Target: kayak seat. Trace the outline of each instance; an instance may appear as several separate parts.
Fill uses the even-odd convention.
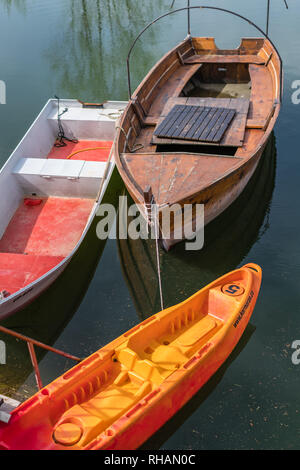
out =
[[[208,334],[213,332],[218,326],[216,320],[207,314],[203,319],[199,321],[182,334],[177,337],[176,342],[182,350],[184,350],[192,348],[198,343],[205,338]]]
[[[123,348],[116,352],[117,359],[121,364],[143,380],[148,380],[158,385],[174,370],[178,369],[178,364],[186,362],[187,358],[180,354],[179,350],[175,348],[172,350],[165,347],[158,348],[157,352],[153,351],[154,352],[146,355],[146,359],[129,348]],[[173,357],[171,357],[173,353]]]
[[[197,312],[202,305],[203,313],[197,315],[194,308],[184,309],[179,309],[169,313],[159,322],[154,322],[133,333],[125,345],[123,344],[116,352],[117,361],[125,368],[131,371],[139,377],[145,380],[149,380],[158,385],[173,372],[183,366],[196,351],[207,341],[210,336],[214,335],[217,329],[221,328],[222,324],[218,319],[204,313],[207,309],[209,304],[207,297],[203,297],[201,301],[201,305],[197,304]],[[148,327],[152,332],[152,336],[148,336],[147,331]]]
[[[158,367],[170,371],[177,369],[181,365],[186,362],[187,358],[180,350],[181,349],[172,344],[168,345],[161,344],[155,349],[151,355],[151,361]]]
[[[81,447],[86,445],[104,431],[116,420],[128,410],[134,406],[138,401],[151,391],[152,387],[151,382],[140,380],[128,371],[122,371],[111,385],[105,388],[88,400],[73,406],[62,415],[55,427],[54,434],[54,439],[59,443],[67,445],[71,445],[68,439],[70,439],[70,432],[67,425],[72,425],[72,445],[79,444]]]
[[[117,359],[126,369],[135,373],[142,378],[146,380],[154,379],[158,383],[161,381],[159,376],[158,376],[153,363],[147,359],[145,360],[138,356],[138,354],[129,347],[122,347],[120,350],[116,351],[116,355]]]

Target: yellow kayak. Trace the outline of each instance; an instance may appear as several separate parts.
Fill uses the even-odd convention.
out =
[[[76,449],[80,450],[99,449],[136,449],[180,409],[209,379],[229,356],[239,340],[252,314],[260,288],[262,275],[260,267],[254,264],[247,264],[210,284],[183,302],[153,315],[83,361],[40,391],[13,411],[9,423],[0,425],[0,449]]]

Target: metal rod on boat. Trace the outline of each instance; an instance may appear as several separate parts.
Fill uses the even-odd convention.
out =
[[[82,359],[52,347],[31,338],[23,335],[12,330],[6,328],[2,326],[0,326],[0,331],[4,333],[14,337],[22,340],[28,343],[31,343],[41,348],[57,354],[75,361],[81,363]]]
[[[43,387],[40,374],[37,360],[34,348],[34,346],[31,342],[27,342],[27,344],[29,351],[30,356],[33,367],[34,367],[36,382],[39,390],[41,390]]]
[[[151,221],[151,207],[153,199],[153,196],[151,187],[148,185],[147,185],[144,191],[144,197],[145,205],[148,215],[149,220]]]
[[[270,9],[270,1],[272,0],[267,0],[267,18],[266,33],[268,36],[269,32],[269,25]],[[290,8],[288,6],[287,0],[283,0],[286,7],[286,9]]]
[[[276,52],[278,56],[280,63],[280,102],[282,102],[283,67],[282,63],[282,59],[280,55],[278,50],[275,45],[266,33],[258,26],[253,22],[247,18],[239,14],[227,9],[217,7],[207,6],[201,6],[193,6],[181,8],[175,10],[169,11],[153,20],[152,22],[145,26],[135,39],[132,44],[129,50],[127,57],[127,66],[128,88],[129,100],[131,100],[132,94],[131,82],[130,63],[130,57],[133,50],[139,38],[143,35],[145,31],[157,22],[166,17],[172,14],[187,10],[202,9],[206,9],[213,10],[230,14],[247,22],[259,31],[265,38],[269,40],[272,46]],[[287,6],[286,0],[284,0],[286,5]]]
[[[267,0],[267,20],[266,29],[266,33],[268,36],[269,28],[269,23],[270,7],[270,0]]]
[[[31,338],[23,335],[12,330],[6,328],[0,325],[0,331],[4,333],[27,342],[28,347],[31,360],[34,369],[36,381],[39,391],[43,387],[39,370],[38,363],[34,349],[34,345],[44,349],[75,361],[81,363],[82,359],[76,357],[47,345]]]
[[[188,35],[189,37],[191,33],[190,20],[190,0],[187,0],[187,4],[188,10],[187,9],[188,17]]]

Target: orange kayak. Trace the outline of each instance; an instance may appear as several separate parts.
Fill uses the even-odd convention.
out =
[[[254,264],[248,264],[213,282],[183,302],[153,315],[83,361],[40,391],[13,411],[9,423],[0,425],[0,449],[28,449],[32,450],[71,449],[85,450],[108,449],[135,450],[180,409],[209,379],[228,357],[238,342],[252,314],[261,284],[261,268]]]

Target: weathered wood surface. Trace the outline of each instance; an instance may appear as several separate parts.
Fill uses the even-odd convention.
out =
[[[160,117],[166,103],[170,97],[178,96],[186,84],[193,76],[199,69],[202,65],[197,64],[192,66],[181,66],[172,76],[169,80],[167,86],[162,89],[159,89],[157,93],[157,97],[155,101],[151,107],[148,115],[146,119],[150,120],[156,117]]]
[[[161,205],[177,202],[185,198],[190,197],[193,193],[197,193],[229,171],[240,164],[240,159],[236,157],[213,155],[166,153],[158,154],[159,153],[149,154],[140,153],[138,154],[126,153],[121,155],[121,158],[130,173],[134,173],[136,188],[141,193],[151,180],[151,188],[155,198],[156,204]]]
[[[254,65],[250,65],[249,69],[251,80],[251,89],[250,106],[249,110],[248,119],[254,121],[261,122],[263,123],[263,127],[272,109],[274,102],[274,97],[272,79],[267,67]]]
[[[161,97],[161,90],[164,89],[165,85],[169,86],[169,82],[173,80],[173,76],[176,71],[182,67],[181,62],[182,58],[184,59],[188,58],[188,56],[193,54],[192,44],[191,46],[191,40],[187,39],[181,43],[170,51],[151,69],[146,78],[146,79],[141,82],[134,94],[135,97],[143,108],[146,114],[153,114],[149,111],[154,102],[160,101]],[[200,67],[197,64],[193,67]],[[193,73],[191,71],[187,73]]]
[[[195,55],[186,59],[183,64],[190,64],[213,63],[217,63],[221,64],[230,63],[243,63],[264,65],[266,61],[259,56],[255,55],[228,55],[212,54],[208,55],[204,54],[202,55]]]
[[[239,47],[235,49],[221,49],[217,47],[214,37],[193,37],[192,40],[194,50],[196,55],[199,54],[211,53],[216,53],[219,55],[237,55],[235,54],[244,55],[257,55],[264,46],[266,42],[264,38],[242,38]]]

